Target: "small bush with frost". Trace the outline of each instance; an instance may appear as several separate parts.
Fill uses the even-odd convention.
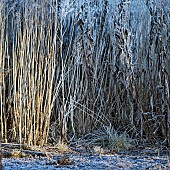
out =
[[[131,149],[133,147],[134,143],[133,139],[131,139],[128,135],[126,131],[122,133],[118,133],[114,128],[109,126],[110,127],[104,127],[104,134],[105,132],[104,139],[105,142],[104,143],[108,149],[110,149],[112,151],[123,151]]]
[[[88,143],[88,142],[94,145],[95,146],[100,146],[104,149],[111,151],[117,151],[115,152],[125,151],[133,148],[134,146],[134,140],[131,138],[129,136],[126,131],[122,132],[123,133],[117,131],[111,126],[104,126],[102,129],[98,130],[93,133],[89,135],[89,137],[86,136],[86,143]]]

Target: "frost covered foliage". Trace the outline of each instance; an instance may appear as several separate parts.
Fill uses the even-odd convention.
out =
[[[169,100],[170,66],[169,50],[170,44],[169,38],[170,22],[170,0],[155,1],[139,0],[70,0],[50,0],[46,1],[38,0],[28,0],[16,1],[0,0],[0,83],[1,123],[2,137],[4,141],[15,141],[21,143],[43,145],[48,142],[54,142],[65,143],[73,141],[88,133],[92,133],[102,127],[110,125],[116,130],[127,131],[129,136],[138,140],[143,140],[156,143],[166,144],[170,143],[170,104]]]

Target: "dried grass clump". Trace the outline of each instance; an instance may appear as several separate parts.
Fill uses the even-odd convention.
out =
[[[128,136],[127,132],[119,133],[112,127],[108,126],[110,127],[104,127],[104,130],[102,135],[101,133],[102,137],[102,141],[100,142],[104,143],[102,145],[108,149],[112,151],[125,151],[133,148],[135,143],[134,144],[134,140],[133,140],[129,137]]]
[[[58,143],[56,146],[58,150],[58,151],[63,153],[68,151],[69,149],[68,145],[63,143]]]
[[[125,151],[133,148],[135,143],[134,144],[134,140],[129,137],[128,136],[127,132],[119,133],[114,129],[111,127],[104,127],[104,132],[102,135],[101,133],[102,137],[102,138],[101,142],[104,147],[112,151]]]
[[[105,150],[112,151],[120,152],[121,151],[126,151],[133,148],[135,145],[135,140],[129,137],[128,133],[126,131],[122,132],[120,132],[116,131],[113,127],[109,126],[105,126],[101,129],[97,130],[92,133],[88,134],[83,138],[80,141],[79,139],[79,144],[84,143],[85,143],[90,146],[93,146],[96,151],[96,147],[97,148],[97,152]]]
[[[115,133],[115,134],[112,135],[110,143],[110,147],[112,151],[119,151],[117,152],[121,151],[125,151],[133,148],[134,147],[133,140],[131,138],[127,137],[127,134],[125,133],[119,135]]]

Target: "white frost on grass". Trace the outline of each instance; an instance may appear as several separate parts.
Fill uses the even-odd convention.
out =
[[[50,165],[49,162],[54,162],[58,161],[54,159],[53,160],[49,160],[46,158],[31,158],[9,159],[7,158],[3,159],[3,170],[18,170],[22,169],[37,170],[43,170],[48,169],[46,170],[60,169],[64,170],[71,169],[77,170],[82,169],[122,169],[136,169],[153,168],[157,167],[161,168],[166,169],[170,168],[170,161],[169,157],[160,157],[150,156],[152,157],[145,156],[141,156],[137,155],[137,156],[124,155],[114,154],[116,155],[100,156],[82,156],[70,155],[70,159],[75,161],[75,165],[71,165],[59,166],[57,164],[53,165]]]

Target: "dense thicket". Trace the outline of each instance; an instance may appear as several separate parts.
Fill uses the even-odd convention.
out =
[[[68,142],[76,140],[80,137],[98,131],[107,126],[112,128],[120,132],[126,131],[131,137],[141,141],[155,142],[163,144],[170,142],[170,84],[170,13],[169,9],[170,3],[168,0],[157,1],[133,0],[129,1],[125,0],[115,1],[104,0],[64,1],[50,0],[46,1],[42,0],[30,0],[16,1],[0,0],[0,80],[1,82],[0,91],[1,132],[3,141],[6,141],[42,145],[47,142]]]

